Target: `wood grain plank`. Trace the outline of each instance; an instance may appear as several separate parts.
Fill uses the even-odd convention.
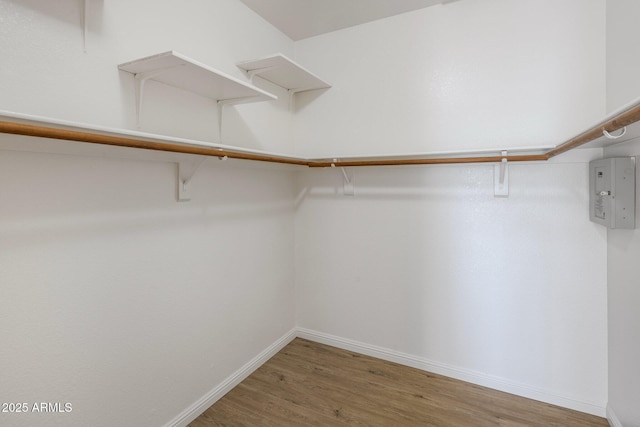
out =
[[[228,426],[355,426],[520,427],[524,426],[587,427],[609,427],[605,419],[509,394],[442,376],[302,339],[296,339],[288,345],[194,421],[190,427]]]

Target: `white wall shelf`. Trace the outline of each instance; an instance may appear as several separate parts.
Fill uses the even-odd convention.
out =
[[[249,77],[258,76],[264,79],[295,93],[304,91],[330,88],[331,85],[282,54],[276,54],[267,57],[255,60],[238,63],[237,66],[246,72]]]
[[[264,101],[278,99],[275,95],[269,93],[250,84],[241,81],[174,51],[166,52],[124,63],[117,66],[120,70],[128,72],[134,75],[136,86],[136,102],[138,121],[142,107],[144,85],[147,80],[152,80],[206,97],[217,101],[219,105],[244,103]]]

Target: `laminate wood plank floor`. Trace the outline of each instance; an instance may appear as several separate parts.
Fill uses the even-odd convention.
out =
[[[487,426],[516,427],[526,426],[609,427],[608,421],[602,418],[535,401],[378,359],[298,338],[293,341],[191,423],[189,427],[232,426],[421,426],[454,427],[466,426],[481,427]]]

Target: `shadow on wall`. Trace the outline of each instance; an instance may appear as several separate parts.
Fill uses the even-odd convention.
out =
[[[283,131],[291,128],[290,101],[286,90],[264,81],[259,87],[277,96],[278,100],[232,105],[219,105],[216,100],[180,89],[152,80],[147,81],[144,86],[144,91],[140,105],[138,106],[133,74],[120,70],[119,75],[122,110],[127,128],[143,132],[189,139],[242,148],[289,153],[294,153],[290,133]]]
[[[311,104],[329,90],[331,88],[324,88],[322,89],[318,89],[309,91],[305,91],[301,92],[296,95],[295,103],[295,107],[294,111],[299,112],[305,109],[309,105]]]
[[[240,229],[246,224],[290,217],[295,210],[287,172],[237,169],[217,161],[206,162],[198,170],[192,181],[193,199],[189,202],[177,202],[177,169],[173,162],[141,162],[133,160],[105,159],[98,157],[56,155],[36,153],[16,153],[6,151],[4,172],[13,179],[6,179],[0,193],[11,207],[0,212],[0,232],[3,242],[15,249],[50,242],[62,243],[99,236],[120,235],[125,239],[142,234],[225,230],[225,226]],[[38,197],[19,188],[41,189]],[[30,167],[8,166],[22,163]],[[23,187],[10,184],[19,181]],[[99,156],[102,151],[96,151],[93,155]]]

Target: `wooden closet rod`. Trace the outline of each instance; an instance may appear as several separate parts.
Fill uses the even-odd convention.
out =
[[[577,136],[542,154],[530,155],[488,156],[472,157],[453,157],[406,159],[371,159],[349,160],[333,162],[328,160],[311,161],[308,167],[328,167],[335,166],[344,167],[367,166],[404,165],[436,164],[489,163],[501,162],[504,157],[510,162],[529,161],[545,161],[560,154],[588,143],[603,136],[603,131],[612,132],[616,131],[634,123],[640,121],[640,102],[625,109],[606,120]]]
[[[4,133],[72,141],[152,150],[179,153],[231,158],[249,160],[297,165],[307,165],[309,161],[274,155],[266,155],[254,153],[238,152],[212,147],[202,147],[170,143],[150,141],[141,139],[120,137],[116,136],[70,130],[4,121],[0,121],[0,132]]]
[[[599,138],[603,135],[603,130],[613,132],[640,120],[640,102],[618,113],[596,126],[542,154],[516,155],[498,156],[500,155],[465,157],[430,157],[397,159],[371,158],[337,160],[296,158],[277,155],[234,151],[228,149],[181,144],[128,137],[117,136],[85,131],[70,130],[48,126],[34,125],[0,120],[0,132],[4,133],[29,136],[107,145],[189,154],[221,157],[313,167],[342,167],[445,164],[494,163],[501,162],[504,157],[508,162],[545,161],[553,157]]]
[[[458,157],[431,157],[408,159],[404,159],[348,160],[332,162],[327,160],[317,161],[310,161],[308,167],[329,167],[333,166],[338,167],[375,166],[412,165],[445,164],[485,163],[499,163],[504,158],[511,162],[530,161],[546,161],[549,157],[545,154],[537,155],[518,155],[496,156]]]
[[[624,110],[613,117],[569,140],[550,150],[546,154],[550,158],[583,145],[596,139],[603,136],[603,131],[612,132],[616,131],[634,123],[640,121],[640,103]]]

